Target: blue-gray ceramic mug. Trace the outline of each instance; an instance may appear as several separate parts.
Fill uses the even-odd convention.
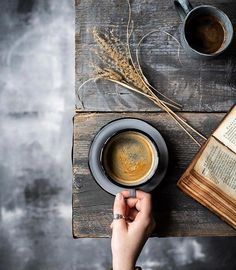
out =
[[[209,5],[201,5],[193,8],[191,4],[188,0],[175,0],[174,2],[176,9],[180,16],[183,22],[183,26],[181,30],[181,43],[186,52],[193,58],[204,59],[209,59],[217,56],[223,53],[230,45],[232,41],[233,37],[233,27],[231,22],[227,15],[224,12],[217,8]]]

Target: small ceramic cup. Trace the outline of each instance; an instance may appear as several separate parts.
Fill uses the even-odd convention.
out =
[[[167,171],[168,165],[168,150],[165,142],[158,130],[148,123],[140,119],[132,118],[121,118],[110,122],[100,129],[94,138],[91,144],[88,158],[90,170],[95,180],[103,189],[111,194],[115,195],[125,189],[130,191],[130,197],[136,197],[136,189],[141,190],[146,192],[150,192],[156,188],[162,181]]]
[[[186,52],[193,58],[202,59],[210,59],[215,57],[223,53],[230,45],[232,41],[233,37],[233,27],[231,22],[227,15],[222,11],[214,6],[206,5],[201,5],[193,8],[191,4],[188,0],[175,0],[174,3],[177,11],[181,18],[183,22],[183,26],[181,30],[181,43]]]

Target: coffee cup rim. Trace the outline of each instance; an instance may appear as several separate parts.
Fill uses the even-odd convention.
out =
[[[231,43],[233,39],[234,32],[233,30],[233,26],[231,21],[226,13],[220,9],[214,6],[210,5],[202,5],[194,7],[190,12],[189,12],[185,18],[183,26],[183,30],[184,34],[183,37],[185,41],[188,45],[191,50],[199,55],[206,57],[213,57],[218,55],[222,53],[228,48]],[[229,24],[230,29],[231,30],[226,32],[230,35],[226,42],[228,42],[222,46],[222,50],[220,47],[216,52],[212,53],[208,53],[210,54],[200,52],[191,46],[186,38],[185,29],[186,29],[186,25],[189,19],[196,10],[197,10],[204,8],[209,8],[214,10],[221,14],[225,17]]]

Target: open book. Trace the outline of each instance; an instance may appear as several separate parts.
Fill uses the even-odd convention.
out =
[[[211,210],[236,229],[236,104],[229,112],[215,131],[201,148],[188,168],[182,176],[177,185],[186,193]]]

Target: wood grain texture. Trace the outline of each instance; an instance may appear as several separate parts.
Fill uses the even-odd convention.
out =
[[[227,53],[216,59],[209,61],[202,61],[190,59],[181,48],[178,58],[178,44],[170,37],[166,35],[163,31],[167,31],[179,40],[179,31],[182,24],[175,10],[172,0],[163,0],[159,1],[151,0],[131,0],[134,23],[134,33],[131,40],[131,48],[133,53],[140,38],[146,33],[155,29],[159,29],[161,31],[147,38],[143,44],[141,50],[141,62],[145,73],[149,80],[161,91],[169,97],[182,104],[184,111],[196,111],[219,112],[226,111],[232,106],[236,99],[236,44],[235,37],[231,48]],[[81,0],[76,2],[75,8],[76,10],[76,48],[75,52],[76,62],[76,94],[80,84],[92,73],[89,63],[97,60],[91,53],[91,49],[96,47],[91,36],[91,30],[95,27],[103,31],[114,29],[114,33],[125,42],[127,15],[127,4],[126,0],[102,0],[98,1],[94,0]],[[158,108],[149,101],[141,96],[114,84],[102,81],[92,82],[84,86],[80,91],[80,97],[83,102],[84,109],[78,97],[76,101],[76,110],[86,111],[158,111]],[[236,22],[236,1],[230,0],[205,0],[203,4],[208,4],[213,5],[225,11],[232,21],[235,26]],[[193,7],[203,3],[201,2],[192,0]]]
[[[170,156],[169,172],[161,184],[153,193],[154,214],[157,222],[157,228],[153,236],[227,236],[236,235],[236,231],[211,212],[179,190],[176,185],[178,180],[198,150],[198,148],[177,126],[165,113],[131,113],[81,113],[74,116],[73,169],[74,176],[73,183],[73,233],[74,237],[110,237],[111,233],[109,226],[112,220],[112,208],[114,197],[103,190],[97,185],[90,173],[88,166],[88,153],[90,144],[93,138],[100,128],[109,122],[115,119],[125,117],[133,117],[143,119],[147,121],[160,131],[167,143]],[[207,136],[215,129],[224,115],[223,113],[184,113],[180,115],[188,119],[190,123]]]

